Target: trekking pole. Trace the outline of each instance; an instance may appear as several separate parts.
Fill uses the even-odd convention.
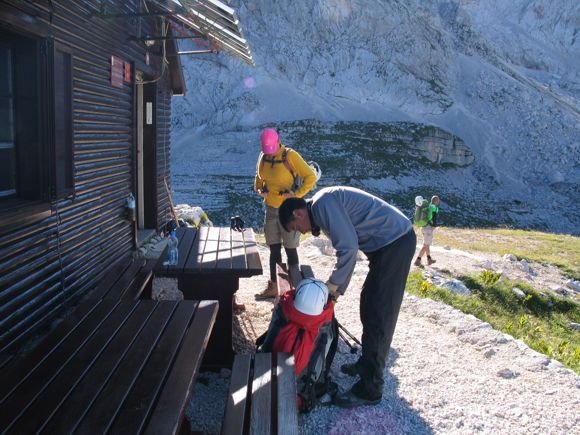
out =
[[[350,353],[355,354],[356,354],[358,349],[355,345],[351,344],[349,340],[346,337],[341,331],[338,331],[339,336],[345,343],[349,348],[350,349]]]
[[[338,328],[345,332],[355,343],[362,347],[362,343],[358,340],[356,336],[355,336],[346,329],[342,324],[337,321]],[[340,330],[339,333],[340,335]]]

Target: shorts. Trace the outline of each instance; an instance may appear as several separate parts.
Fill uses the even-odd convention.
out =
[[[433,237],[434,227],[433,227],[429,225],[426,226],[421,228],[421,230],[423,238],[423,244],[429,246],[431,245],[433,241]]]
[[[297,248],[299,245],[300,237],[300,233],[297,231],[288,232],[284,230],[279,221],[279,217],[278,213],[279,209],[268,206],[266,208],[264,223],[264,231],[267,245],[279,244],[282,243],[285,248]]]

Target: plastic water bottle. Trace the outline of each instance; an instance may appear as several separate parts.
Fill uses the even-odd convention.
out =
[[[177,265],[178,261],[178,241],[175,229],[171,231],[171,232],[167,242],[168,248],[168,254],[167,261],[164,262],[164,265],[169,266],[173,266]]]

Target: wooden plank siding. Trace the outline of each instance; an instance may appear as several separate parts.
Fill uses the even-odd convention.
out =
[[[160,18],[125,18],[105,19],[94,16],[101,2],[116,13],[138,11],[141,0],[124,0],[104,2],[89,0],[3,0],[0,6],[0,28],[13,32],[43,37],[70,48],[73,66],[73,106],[74,194],[50,204],[50,217],[24,225],[12,225],[0,232],[0,357],[0,367],[5,355],[14,351],[31,332],[47,322],[63,305],[76,300],[93,288],[106,269],[133,248],[133,223],[127,219],[126,200],[130,192],[135,192],[136,106],[134,79],[120,88],[112,86],[110,76],[112,54],[132,64],[133,75],[136,67],[151,77],[160,72],[161,56],[151,55],[151,65],[145,65],[145,44],[129,39],[138,34],[155,33]],[[164,176],[170,183],[170,124],[172,91],[168,73],[158,80],[156,102],[157,135],[156,139],[157,195],[156,202],[157,230],[163,225],[169,216],[169,201],[163,185]]]

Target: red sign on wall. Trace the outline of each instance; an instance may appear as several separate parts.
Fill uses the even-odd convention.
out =
[[[116,56],[111,56],[111,85],[117,87],[122,88],[123,86],[124,70],[123,72],[124,66],[124,61],[120,58]]]
[[[128,62],[124,62],[124,81],[127,83],[131,83],[131,64]]]

